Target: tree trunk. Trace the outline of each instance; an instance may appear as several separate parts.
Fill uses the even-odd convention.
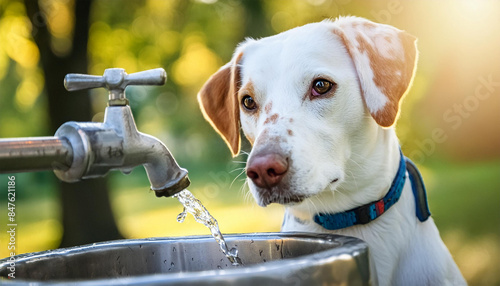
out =
[[[88,68],[87,51],[90,12],[92,1],[75,1],[74,8],[75,23],[71,50],[67,56],[58,56],[51,50],[51,35],[46,24],[45,14],[40,9],[38,1],[34,0],[25,0],[26,9],[33,26],[33,37],[40,51],[41,62],[45,78],[45,88],[48,98],[51,132],[56,131],[59,126],[68,121],[91,121],[92,109],[88,91],[77,91],[69,93],[63,86],[64,76],[68,73],[87,73]],[[121,238],[112,213],[106,178],[83,181],[69,184],[62,182],[58,184],[60,191],[62,210],[62,219],[64,231],[60,247],[65,247]]]
[[[266,18],[264,9],[263,4],[264,6],[263,0],[241,0],[241,3],[244,8],[246,12],[246,18],[244,22],[244,37],[260,38],[264,36],[268,36],[269,31],[270,33],[270,28],[268,24],[268,20]]]

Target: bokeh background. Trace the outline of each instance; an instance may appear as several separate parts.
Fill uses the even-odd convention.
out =
[[[181,166],[189,170],[192,183],[191,190],[217,219],[223,233],[279,231],[283,210],[281,206],[257,207],[244,184],[245,154],[232,159],[224,143],[203,119],[196,101],[196,93],[207,78],[231,58],[234,47],[246,37],[265,37],[307,23],[344,15],[354,15],[396,26],[418,37],[419,59],[416,77],[412,88],[405,100],[396,129],[404,152],[419,165],[426,181],[431,211],[442,236],[464,275],[471,285],[500,285],[500,110],[500,1],[446,1],[268,0],[155,0],[148,1],[0,0],[0,137],[51,136],[61,123],[68,120],[102,121],[107,98],[105,90],[95,90],[74,95],[62,89],[64,73],[80,72],[101,75],[106,68],[120,67],[131,73],[162,66],[168,73],[167,85],[159,87],[131,87],[126,90],[139,130],[160,138],[169,148]],[[150,190],[144,168],[138,167],[129,175],[112,171],[105,180],[88,181],[78,187],[59,183],[51,171],[16,174],[17,254],[112,239],[209,234],[208,230],[189,217],[183,224],[176,223],[176,215],[183,209],[173,198],[156,198]],[[7,220],[7,174],[0,176],[0,257],[8,256],[6,228]]]

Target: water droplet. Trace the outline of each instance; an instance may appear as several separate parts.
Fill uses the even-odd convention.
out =
[[[171,265],[173,268],[175,266],[174,262],[171,262],[170,266]]]
[[[175,252],[176,252],[176,247],[173,247],[172,251]]]
[[[222,269],[222,268],[219,264],[217,267],[218,269]]]
[[[238,256],[238,250],[236,248],[232,248],[229,250],[229,254],[233,256]]]
[[[187,214],[186,211],[185,207],[183,211],[183,212],[180,213],[177,217],[178,218],[176,218],[179,223],[185,222],[184,221],[185,219]]]

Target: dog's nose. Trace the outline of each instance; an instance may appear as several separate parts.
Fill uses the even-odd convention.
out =
[[[279,184],[282,179],[286,173],[288,169],[288,159],[278,154],[265,154],[263,155],[258,155],[254,157],[250,158],[249,162],[248,162],[246,171],[247,175],[258,187],[265,188],[271,188]]]

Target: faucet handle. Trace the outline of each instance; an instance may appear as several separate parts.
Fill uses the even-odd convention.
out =
[[[125,105],[128,103],[124,91],[127,86],[132,85],[163,85],[166,81],[167,75],[164,69],[160,68],[148,70],[130,74],[127,74],[124,69],[118,68],[105,69],[103,76],[99,76],[83,74],[67,74],[64,80],[64,86],[68,91],[72,91],[104,87],[109,90],[109,105]]]

